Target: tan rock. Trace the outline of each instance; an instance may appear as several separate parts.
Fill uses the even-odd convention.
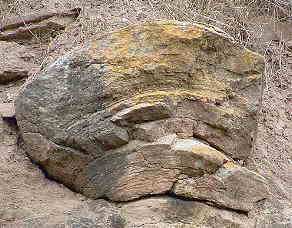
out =
[[[0,117],[0,210],[0,227],[19,228],[28,228],[42,227],[46,228],[57,227],[76,227],[74,226],[110,227],[115,228],[123,225],[123,219],[119,214],[118,208],[114,205],[103,200],[89,200],[82,196],[71,191],[67,188],[49,179],[44,174],[41,169],[31,162],[24,151],[19,147],[17,147],[17,137],[18,133],[15,128],[12,128],[4,123]],[[35,144],[40,142],[35,136]],[[41,150],[46,148],[39,147]]]
[[[153,142],[162,137],[171,134],[175,134],[180,138],[192,138],[194,133],[193,132],[195,124],[196,126],[197,121],[185,118],[169,118],[161,120],[153,121],[134,125],[131,133],[134,139],[142,140],[146,141]]]
[[[231,208],[235,210],[244,211],[248,212],[252,210],[256,203],[267,198],[269,196],[268,187],[268,181],[263,177],[245,168],[235,165],[230,165],[233,163],[229,162],[212,175],[206,174],[203,176],[195,178],[185,178],[178,181],[174,187],[174,192],[178,195],[186,197],[208,201],[225,208]]]
[[[76,8],[65,11],[54,11],[46,9],[42,10],[37,13],[36,13],[29,15],[21,16],[17,16],[5,18],[1,21],[0,28],[1,31],[17,28],[23,26],[27,24],[34,23],[56,16],[67,16],[71,15],[72,17],[77,16],[80,12],[80,8]]]
[[[229,227],[248,228],[253,227],[254,225],[253,221],[249,219],[246,215],[240,214],[233,211],[228,211],[207,205],[201,202],[180,200],[181,199],[175,199],[171,197],[154,197],[152,198],[144,199],[134,202],[127,203],[121,207],[121,214],[125,219],[125,227],[131,227],[160,228],[166,227],[170,228],[181,227],[185,228],[204,227],[220,227],[225,228]]]
[[[177,155],[181,160],[181,165],[183,168],[183,172],[189,175],[201,175],[205,173],[213,173],[217,171],[224,163],[230,159],[222,153],[211,147],[199,141],[191,139],[182,139],[175,142],[174,149]]]
[[[38,68],[37,67],[32,61],[34,54],[27,48],[18,44],[12,42],[8,42],[0,41],[0,83],[3,84],[23,78],[28,77],[34,69]]]
[[[111,121],[120,125],[126,125],[130,123],[138,123],[156,120],[167,118],[171,117],[171,112],[170,107],[169,107],[163,103],[144,103],[138,104],[127,109],[122,110],[112,117]]]
[[[175,153],[171,149],[171,144],[173,140],[165,140],[155,143],[145,143],[137,141],[133,141],[117,150],[112,151],[108,151],[104,157],[97,159],[93,162],[85,169],[83,174],[79,177],[82,184],[85,175],[87,180],[82,187],[82,193],[91,197],[96,198],[105,196],[115,201],[127,201],[147,195],[161,194],[170,191],[174,182],[179,174],[178,161]]]
[[[103,122],[102,118],[94,122],[91,114],[107,108],[110,114],[117,115],[112,106],[117,102],[124,107],[118,111],[123,114],[124,109],[130,109],[141,103],[153,103],[144,97],[144,91],[134,94],[134,102],[130,90],[129,97],[111,98],[111,88],[105,94],[102,86],[94,86],[94,83],[86,82],[84,87],[79,87],[78,82],[80,78],[87,78],[87,75],[94,74],[98,79],[106,67],[103,65],[104,61],[115,67],[133,61],[128,59],[124,62],[119,59],[117,61],[108,61],[108,59],[100,59],[87,62],[67,62],[70,67],[66,67],[65,72],[71,67],[74,69],[68,84],[72,83],[74,85],[67,87],[67,83],[62,83],[63,78],[55,80],[61,83],[53,88],[59,92],[61,99],[57,100],[60,104],[59,108],[52,103],[55,115],[49,115],[48,122],[42,125],[39,125],[50,109],[35,109],[30,115],[23,115],[22,126],[25,126],[25,132],[34,136],[32,132],[42,132],[33,139],[26,137],[28,146],[35,148],[29,155],[45,167],[44,161],[49,160],[47,145],[58,163],[51,162],[49,168],[44,168],[50,172],[50,175],[61,176],[61,183],[71,184],[62,180],[68,176],[70,181],[77,176],[71,173],[75,169],[66,169],[71,166],[65,161],[68,158],[68,153],[61,154],[59,156],[53,153],[59,153],[56,145],[69,148],[69,155],[73,150],[91,156],[91,162],[98,160],[102,167],[107,167],[103,170],[108,178],[106,181],[96,182],[88,187],[92,187],[90,194],[96,198],[95,192],[104,186],[112,187],[103,191],[109,193],[109,198],[114,200],[131,199],[131,197],[140,197],[139,193],[149,194],[162,192],[171,186],[172,178],[169,173],[163,173],[157,169],[151,173],[147,171],[149,167],[178,167],[179,173],[181,172],[181,166],[177,164],[183,164],[191,168],[196,161],[207,168],[202,168],[201,176],[206,172],[209,174],[219,170],[232,170],[240,167],[233,162],[226,162],[226,159],[216,153],[220,151],[228,160],[237,159],[244,159],[239,162],[246,165],[245,159],[250,156],[251,136],[256,127],[254,115],[258,97],[257,83],[258,83],[258,74],[254,72],[254,65],[245,65],[245,57],[239,58],[231,50],[231,57],[219,60],[224,63],[219,67],[215,66],[217,74],[210,76],[204,74],[213,73],[212,65],[202,67],[204,64],[181,64],[183,57],[175,59],[171,52],[170,58],[174,68],[161,69],[160,63],[150,63],[141,70],[144,73],[162,75],[161,82],[166,81],[164,76],[174,77],[174,81],[188,81],[187,77],[176,77],[182,73],[174,65],[177,63],[198,71],[196,73],[204,78],[193,87],[191,83],[185,83],[191,85],[184,87],[193,91],[196,87],[205,86],[205,81],[230,83],[231,90],[217,90],[228,95],[224,99],[212,99],[206,96],[206,93],[197,92],[197,97],[189,96],[191,93],[182,91],[181,95],[175,92],[165,95],[171,87],[157,93],[158,88],[145,85],[150,98],[170,108],[173,117],[160,119],[156,112],[150,113],[154,121],[148,121],[148,117],[144,119],[149,122],[144,123],[134,118],[148,115],[143,113],[146,109],[131,116],[137,125],[125,124],[125,129],[107,123],[105,126],[109,131],[100,130],[104,127],[97,126],[96,122]],[[178,200],[173,197],[160,197],[139,200],[119,205],[123,213],[123,218],[115,213],[116,209],[113,205],[102,200],[84,202],[85,199],[61,187],[61,185],[45,184],[37,178],[30,178],[36,174],[28,163],[22,163],[28,165],[28,171],[12,172],[20,168],[13,163],[19,164],[19,152],[10,153],[7,147],[0,148],[2,164],[0,169],[2,179],[0,196],[4,186],[4,195],[0,197],[0,226],[15,227],[53,227],[53,226],[64,226],[64,227],[90,226],[90,227],[274,227],[280,225],[289,226],[291,211],[283,215],[277,214],[278,212],[267,209],[267,215],[271,216],[271,221],[264,220],[255,225],[249,222],[246,211],[250,210],[255,202],[243,204],[229,199],[230,191],[218,196],[211,189],[214,174],[205,179],[202,178],[202,186],[206,186],[206,183],[212,183],[205,188],[211,199],[203,200],[199,204],[191,196],[192,201]],[[56,22],[54,17],[30,24],[29,30],[13,28],[13,31],[6,32],[8,38],[22,38],[31,35],[29,31],[38,32],[46,29],[46,32],[62,29],[72,20],[64,21],[58,19]],[[193,136],[203,140],[210,145],[196,150],[193,156],[190,150],[184,150],[184,159],[181,159],[176,152],[176,158],[173,158],[173,146],[179,138],[194,140]],[[174,43],[194,47],[185,40],[191,37],[191,34],[186,34],[170,27],[171,36],[174,34],[184,42],[176,41]],[[133,170],[139,172],[139,166],[127,167],[124,170],[118,166],[138,161],[139,164],[147,165],[146,174],[137,174],[135,177]],[[75,43],[66,49],[71,51],[72,46],[76,46],[76,31],[92,33],[92,28],[98,28],[90,23],[91,31],[84,31],[86,23],[82,24],[82,30],[76,26],[70,37]],[[78,78],[78,68],[83,65],[90,68],[90,64],[97,64],[100,73],[89,70]],[[136,156],[128,155],[132,153],[131,145],[145,155],[149,163],[141,163]],[[202,41],[203,44],[195,51],[207,53],[217,48],[216,45],[208,45],[209,41]],[[74,97],[80,91],[86,94],[83,98],[91,93],[102,94],[99,98],[75,100]],[[144,55],[144,40],[139,38],[143,33],[138,33],[139,49],[124,47],[139,56],[141,48]],[[75,180],[75,190],[87,186],[84,182],[87,179],[80,173]],[[140,69],[134,61],[129,71],[139,78]],[[101,80],[104,87],[117,87],[110,77],[109,81]],[[194,168],[189,169],[188,176],[184,174],[182,178],[201,178],[191,172]],[[267,204],[265,199],[254,200],[258,207]],[[58,93],[46,94],[40,103],[46,103],[45,101]],[[243,76],[238,81],[231,72],[235,71]],[[176,45],[171,46],[170,50],[167,42],[160,46],[171,51]],[[121,160],[110,157],[112,152],[119,154]],[[56,39],[55,48],[59,52],[61,44]],[[111,175],[107,174],[117,165],[117,172]],[[129,173],[137,180],[134,184],[131,179],[127,179]],[[94,175],[100,170],[93,166],[91,173]],[[25,101],[28,103],[23,109],[29,108],[32,103],[29,99]],[[129,34],[123,33],[118,35],[126,40]],[[273,164],[284,156],[272,159],[271,164]],[[18,158],[18,160],[10,162],[8,166],[6,162],[12,158]],[[122,47],[126,42],[113,41]],[[220,209],[212,207],[209,204],[216,203]],[[288,175],[287,166],[280,166]],[[254,177],[248,177],[245,182],[249,183]],[[201,58],[209,63],[209,56]],[[128,90],[127,82],[121,90]],[[8,131],[3,141],[10,144],[7,139]],[[134,88],[140,87],[133,79]],[[156,78],[148,83],[155,85]],[[115,71],[118,84],[119,72]],[[104,100],[109,99],[109,104],[103,104]],[[207,92],[210,87],[203,88],[203,92]],[[264,175],[268,169],[260,169]],[[115,185],[117,183],[125,183],[125,186]],[[65,40],[68,39],[68,33],[64,34]],[[249,54],[247,52],[246,58],[249,63]],[[68,90],[72,92],[73,96],[67,94]],[[9,153],[4,160],[2,155]],[[9,177],[12,181],[6,186]],[[255,217],[258,223],[258,216],[255,211]],[[269,169],[276,173],[279,171],[274,169]],[[89,40],[87,34],[82,36]],[[215,184],[216,190],[221,186]],[[71,82],[77,78],[76,84]],[[139,140],[136,145],[133,140]],[[110,178],[116,181],[114,185]],[[103,43],[104,47],[110,43]],[[240,114],[233,112],[240,110]],[[274,224],[276,220],[283,220]],[[154,181],[149,181],[148,178],[152,178]],[[171,151],[166,152],[165,147]],[[158,48],[158,53],[163,49]],[[122,54],[121,59],[126,59]],[[230,71],[230,79],[227,72]],[[182,88],[178,82],[178,88]],[[40,136],[48,141],[40,139]],[[43,81],[36,85],[40,86]],[[185,100],[193,99],[191,102]],[[72,125],[79,125],[75,128]],[[74,108],[70,110],[70,105]],[[124,163],[124,158],[128,163]],[[8,173],[8,178],[4,175]],[[251,193],[251,198],[255,196]],[[70,105],[66,106],[67,101]],[[36,115],[39,119],[32,116]]]
[[[68,186],[73,187],[75,179],[82,169],[83,167],[87,165],[92,158],[73,149],[62,146],[57,145],[49,141],[41,135],[37,133],[23,133],[23,139],[26,142],[25,147],[30,147],[30,152],[29,156],[36,162],[44,167],[48,172],[50,177],[56,180],[65,180],[64,184]]]

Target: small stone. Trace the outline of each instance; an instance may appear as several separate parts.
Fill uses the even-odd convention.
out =
[[[224,162],[229,160],[224,154],[219,151],[200,141],[193,139],[182,139],[175,142],[174,149],[181,158],[181,164],[183,168],[184,166],[185,171],[191,175],[198,174],[206,173],[204,172],[210,173],[214,173],[218,168],[222,166]]]

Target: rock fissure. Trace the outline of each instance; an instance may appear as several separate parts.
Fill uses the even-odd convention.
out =
[[[185,201],[191,201],[198,202],[209,205],[210,206],[228,211],[234,212],[238,214],[245,215],[243,216],[248,216],[248,211],[242,210],[238,210],[233,208],[225,207],[219,203],[215,203],[217,202],[207,200],[199,199],[190,198],[182,196],[177,195],[173,193],[172,193],[167,194],[171,197]]]
[[[106,197],[102,197],[98,198],[101,199],[118,206],[118,207],[122,207],[124,205],[130,204],[135,202],[142,201],[148,199],[152,199],[164,197],[168,197],[167,196],[173,199],[190,202],[198,202],[215,208],[222,209],[227,211],[234,212],[241,215],[248,216],[248,211],[238,210],[232,208],[224,207],[211,201],[205,200],[195,199],[177,195],[175,193],[169,192],[164,192],[166,193],[156,194],[151,194],[139,197],[139,198],[134,199],[127,201],[114,201]]]
[[[211,141],[207,139],[207,138],[203,136],[198,134],[198,133],[194,133],[193,136],[193,138],[202,140],[204,141],[209,145],[219,151],[227,155],[226,151],[223,151],[225,150],[221,148],[217,145]],[[210,124],[206,123],[204,123],[208,125]],[[195,128],[194,127],[194,132],[195,132]]]

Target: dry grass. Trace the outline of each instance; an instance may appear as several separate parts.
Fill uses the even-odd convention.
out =
[[[263,29],[263,25],[257,21],[251,20],[256,17],[261,16],[268,16],[275,24],[281,21],[285,21],[292,15],[291,4],[289,1],[265,0],[252,0],[248,1],[244,0],[196,0],[149,0],[145,1],[139,0],[121,0],[109,1],[84,1],[82,5],[84,13],[80,19],[82,22],[85,37],[88,31],[98,33],[111,30],[115,28],[143,21],[150,21],[158,19],[167,19],[201,23],[216,26],[221,28],[234,37],[239,43],[249,47],[257,46],[261,39]],[[92,17],[91,11],[95,15],[99,15],[96,17]]]
[[[287,0],[205,0],[98,0],[81,0],[77,1],[69,0],[45,0],[41,1],[21,0],[1,0],[0,7],[1,16],[2,18],[14,15],[24,15],[32,12],[36,12],[43,8],[52,9],[79,7],[83,9],[82,14],[79,19],[82,26],[80,35],[87,36],[87,33],[98,33],[107,31],[130,24],[159,19],[167,19],[194,22],[198,22],[215,25],[224,29],[242,43],[250,43],[261,34],[261,24],[253,21],[250,19],[263,15],[267,15],[273,19],[275,23],[288,19],[291,15],[291,1]]]

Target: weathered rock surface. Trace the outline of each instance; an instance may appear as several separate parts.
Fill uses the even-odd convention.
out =
[[[10,42],[0,41],[0,84],[6,83],[28,77],[37,69],[37,65],[33,63],[32,59],[35,57],[33,52],[27,48],[16,43]]]
[[[247,228],[253,226],[253,221],[243,214],[210,206],[200,202],[182,200],[171,197],[153,197],[141,200],[118,205],[102,200],[91,200],[70,191],[62,185],[48,179],[44,175],[38,167],[30,161],[24,152],[21,147],[17,147],[17,129],[0,119],[0,136],[6,136],[0,139],[0,211],[0,226],[12,228],[33,228],[42,227],[46,228],[59,227],[68,227],[72,228],[79,227],[121,228],[142,227],[150,228],[159,227],[192,227],[196,226],[203,227],[229,227],[231,226]],[[163,141],[173,141],[173,136],[162,140]]]
[[[40,169],[28,158],[23,150],[17,146],[17,126],[10,123],[0,117],[0,212],[0,227],[19,228],[31,228],[42,227],[46,228],[57,227],[123,227],[123,218],[120,217],[117,207],[103,200],[96,201],[87,199],[81,195],[74,193],[60,184],[46,178]]]
[[[241,167],[237,161],[247,159],[251,150],[253,134],[256,126],[254,97],[248,96],[250,91],[259,96],[258,86],[263,70],[263,58],[255,53],[235,47],[227,37],[222,36],[221,31],[200,26],[176,22],[160,22],[149,24],[130,26],[98,38],[81,48],[75,50],[60,58],[28,83],[19,94],[16,101],[16,114],[23,140],[23,146],[31,158],[47,172],[48,176],[85,195],[94,198],[107,198],[113,201],[128,201],[151,195],[164,194],[176,194],[194,199],[203,199],[217,204],[222,207],[246,212],[252,209],[255,203],[267,197],[266,183],[264,178]],[[220,190],[221,185],[215,181],[208,190],[212,193],[206,197],[203,192],[196,194],[195,189],[199,186],[193,185],[191,189],[186,189],[184,179],[201,179],[207,177],[207,182],[222,177],[222,184],[227,191]],[[241,180],[249,179],[257,189],[249,191],[245,185],[237,186]],[[231,171],[223,172],[225,166],[230,163],[235,164],[240,168]],[[238,187],[239,195],[232,194],[234,186]],[[248,197],[252,199],[245,204],[239,201]]]

